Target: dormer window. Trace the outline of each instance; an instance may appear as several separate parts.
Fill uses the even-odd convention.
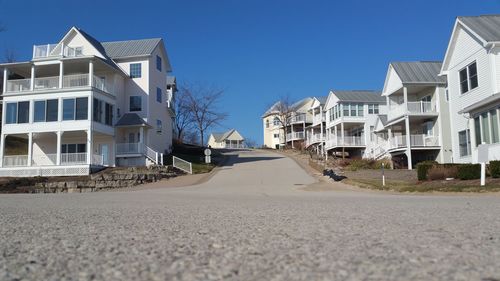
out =
[[[477,67],[476,62],[474,62],[471,64],[459,71],[460,92],[463,94],[478,87],[478,82]]]

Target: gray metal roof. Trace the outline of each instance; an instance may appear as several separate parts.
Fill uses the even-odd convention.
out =
[[[104,42],[101,43],[104,49],[106,54],[113,59],[120,58],[139,56],[144,56],[151,55],[154,50],[159,43],[163,39],[159,38],[152,38],[154,39],[131,40],[124,41]]]
[[[342,91],[332,90],[333,94],[341,101],[346,102],[365,102],[384,103],[386,102],[386,98],[381,96],[381,92],[375,91],[362,90]]]
[[[118,122],[114,125],[119,127],[122,126],[151,126],[145,122],[138,114],[134,113],[125,113],[118,121]]]
[[[442,62],[432,61],[418,61],[414,62],[392,62],[391,64],[394,69],[402,81],[403,84],[447,84],[447,79],[443,76],[437,76],[440,72],[442,66]]]
[[[321,103],[319,104],[323,105],[325,104],[328,97],[327,96],[324,96],[320,97],[314,97]]]
[[[500,15],[481,15],[479,16],[472,16],[458,17],[458,20],[464,24],[487,42],[500,42]]]

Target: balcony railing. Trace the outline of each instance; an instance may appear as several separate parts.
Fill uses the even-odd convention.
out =
[[[308,134],[306,145],[310,145],[324,141],[326,135],[318,133],[320,134]]]
[[[86,87],[90,86],[89,81],[89,74],[76,74],[72,75],[63,75],[63,88],[71,88]],[[40,90],[55,89],[59,89],[59,76],[53,76],[49,77],[41,77],[35,78],[34,83],[34,91]],[[7,80],[7,92],[19,92],[30,91],[31,85],[31,79],[18,79],[14,80]],[[94,75],[93,80],[93,87],[106,92],[111,93],[112,89],[112,84],[105,81],[105,79]]]
[[[35,90],[48,89],[55,89],[59,87],[59,76],[54,76],[50,77],[45,77],[35,78],[35,83],[34,88]]]
[[[28,155],[14,155],[10,156],[4,156],[3,159],[3,167],[14,167],[27,166],[28,160]]]
[[[63,46],[56,51],[58,44],[48,44],[44,45],[35,45],[33,49],[33,59],[45,58],[52,57],[75,57],[83,55],[82,53],[82,49],[80,48],[74,48],[67,46]]]
[[[431,102],[423,101],[420,101],[416,102],[409,102],[401,104],[395,105],[393,105],[389,108],[388,117],[391,120],[402,116],[406,114],[419,114],[436,113],[436,109],[432,104]]]
[[[30,91],[31,85],[31,79],[18,79],[14,80],[8,80],[7,82],[7,86],[6,91],[9,92],[17,92]]]
[[[116,146],[116,153],[119,154],[142,154],[143,152],[143,147],[141,143],[117,143]]]
[[[288,122],[290,124],[304,122],[306,121],[306,115],[304,114],[299,114],[291,117],[289,117]]]
[[[339,136],[335,137],[333,134],[330,138],[325,141],[325,143],[326,147],[330,148],[335,147],[346,147],[365,146],[365,141],[364,136],[344,136],[343,140],[341,136]]]
[[[413,135],[410,135],[410,143],[412,147],[434,147],[439,146],[439,140],[437,136],[429,136],[422,134],[417,134]],[[407,147],[407,140],[406,135],[396,135],[398,136],[393,136],[390,143],[390,148],[393,149],[402,148]]]
[[[300,140],[304,139],[304,132],[294,132],[292,133],[287,133],[287,141],[296,140]]]
[[[63,78],[63,87],[66,88],[82,87],[89,86],[89,75],[87,74],[77,74],[75,75],[65,75]]]
[[[62,153],[61,156],[61,165],[82,164],[86,164],[87,162],[87,153],[85,152],[83,153]]]
[[[236,144],[234,143],[230,144],[226,143],[224,146],[224,148],[235,149],[242,149],[247,147],[243,144]]]

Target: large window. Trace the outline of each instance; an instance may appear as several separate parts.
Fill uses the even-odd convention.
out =
[[[142,77],[141,66],[142,66],[141,63],[133,63],[131,64],[130,65],[130,77],[133,78],[140,78]]]
[[[35,101],[34,104],[34,122],[45,122],[58,121],[58,102],[57,98],[52,100],[43,100]]]
[[[7,103],[6,106],[6,119],[5,123],[8,124],[12,124],[17,123],[17,103]]]
[[[86,151],[86,144],[82,143],[83,144],[62,144],[61,147],[61,153],[65,154],[68,153],[85,153]]]
[[[368,114],[379,114],[379,104],[369,104],[368,107]]]
[[[487,144],[496,143],[500,142],[498,113],[496,108],[487,112],[485,112],[475,117],[474,120],[475,138],[477,146],[483,143],[483,142]]]
[[[88,118],[88,98],[84,97],[86,98],[80,98],[64,99],[63,102],[63,120],[87,120]]]
[[[35,101],[34,104],[34,122],[45,122],[46,120],[46,101],[44,100],[42,101]]]
[[[94,98],[93,103],[93,121],[97,122],[102,123],[103,119],[103,101],[102,101],[98,99]]]
[[[113,105],[106,103],[105,106],[105,124],[111,126],[113,125]]]
[[[162,103],[162,91],[161,89],[157,87],[156,98],[157,102]]]
[[[18,102],[18,118],[17,123],[29,123],[29,103],[28,101]]]
[[[474,62],[466,67],[459,71],[460,90],[462,94],[467,92],[478,87],[478,81],[477,66],[476,62]]]
[[[160,56],[156,56],[156,65],[157,71],[158,69],[161,73],[162,69],[162,60]]]
[[[459,132],[459,152],[461,157],[467,156],[471,155],[471,149],[470,136],[470,132],[468,129]]]
[[[363,104],[361,103],[344,103],[342,104],[343,110],[343,115],[344,117],[348,116],[355,117],[360,117],[364,116],[364,111]]]
[[[5,123],[7,124],[24,123],[29,123],[29,101],[25,101],[21,102],[17,102],[7,103],[6,106],[6,119]]]
[[[140,111],[142,110],[142,105],[141,96],[130,96],[130,110],[131,112]]]

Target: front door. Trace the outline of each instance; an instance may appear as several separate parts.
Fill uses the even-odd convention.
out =
[[[109,145],[107,144],[101,144],[100,150],[101,150],[100,152],[103,158],[103,165],[105,166],[109,166]]]

